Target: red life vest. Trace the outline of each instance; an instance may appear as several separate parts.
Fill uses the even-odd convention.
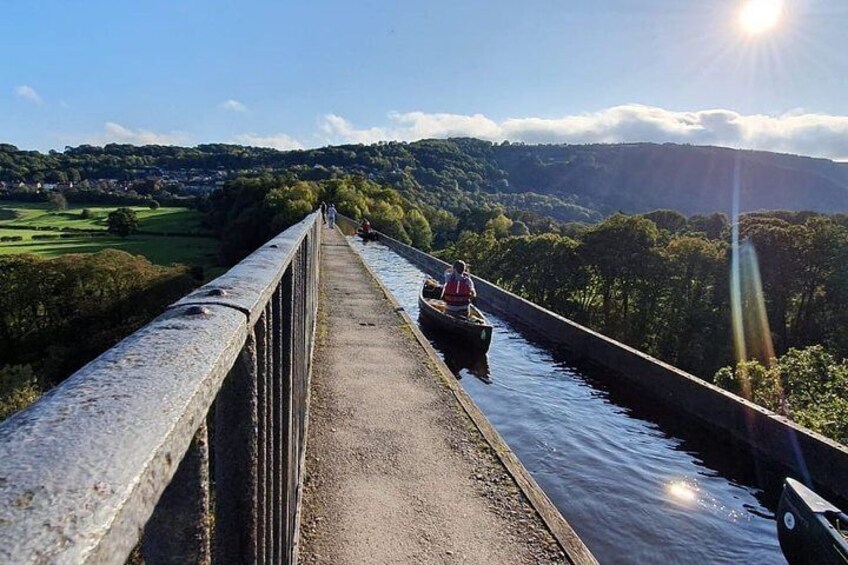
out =
[[[458,279],[452,278],[444,285],[444,289],[442,294],[442,298],[447,305],[452,306],[468,306],[471,302],[472,295],[471,286],[467,277],[462,277]]]

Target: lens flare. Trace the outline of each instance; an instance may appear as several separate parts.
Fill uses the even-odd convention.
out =
[[[782,0],[748,0],[741,10],[739,17],[739,21],[742,28],[747,32],[754,35],[760,34],[773,28],[779,23],[783,12],[783,4]]]
[[[771,367],[775,362],[775,357],[772,338],[766,310],[757,256],[753,245],[749,241],[740,242],[741,159],[737,150],[733,175],[732,210],[731,285],[731,297],[732,329],[737,361],[742,362],[752,359],[758,359]],[[803,453],[801,452],[794,430],[789,429],[790,439],[798,467],[803,477],[809,481],[809,475]],[[742,396],[751,401],[752,395],[750,380],[744,364],[738,364],[737,369],[742,387]],[[749,431],[754,436],[752,421],[748,421]]]
[[[767,316],[756,251],[751,243],[747,241],[740,242],[740,228],[741,162],[737,154],[734,167],[733,186],[732,234],[731,261],[731,303],[733,334],[737,361],[744,361],[753,358],[769,363],[774,359],[774,352],[770,328]]]

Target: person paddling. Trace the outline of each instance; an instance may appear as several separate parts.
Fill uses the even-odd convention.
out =
[[[470,303],[476,295],[476,291],[472,280],[468,274],[467,264],[462,260],[458,260],[453,264],[453,268],[445,273],[445,283],[443,287],[441,299],[445,302],[447,312],[453,315],[460,316],[468,316]]]

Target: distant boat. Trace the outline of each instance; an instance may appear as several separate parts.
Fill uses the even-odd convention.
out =
[[[478,351],[485,352],[490,346],[492,334],[492,327],[484,316],[474,305],[469,305],[469,316],[458,316],[447,313],[445,301],[441,300],[441,286],[430,278],[425,282],[419,295],[419,312],[422,322],[430,325],[433,329],[462,339],[464,343]]]
[[[832,504],[796,480],[787,477],[778,507],[777,520],[778,536],[783,553],[791,565],[807,564],[814,565],[848,565],[848,516]]]
[[[378,240],[379,236],[378,232],[374,230],[370,230],[366,231],[362,230],[362,228],[358,228],[356,234],[365,241],[374,241]]]

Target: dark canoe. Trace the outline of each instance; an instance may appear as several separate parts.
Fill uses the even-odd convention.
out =
[[[848,526],[848,517],[832,504],[796,480],[786,478],[777,513],[778,538],[783,552],[790,564],[844,565],[848,564],[848,543],[844,535]]]
[[[492,327],[481,312],[474,306],[470,305],[470,315],[466,317],[454,316],[446,313],[445,304],[440,298],[440,287],[429,286],[425,285],[419,294],[419,312],[421,321],[437,331],[459,338],[468,345],[481,352],[487,351],[491,343]]]
[[[360,227],[357,231],[357,235],[366,241],[376,241],[379,237],[378,233],[374,230],[368,231],[363,231]]]

